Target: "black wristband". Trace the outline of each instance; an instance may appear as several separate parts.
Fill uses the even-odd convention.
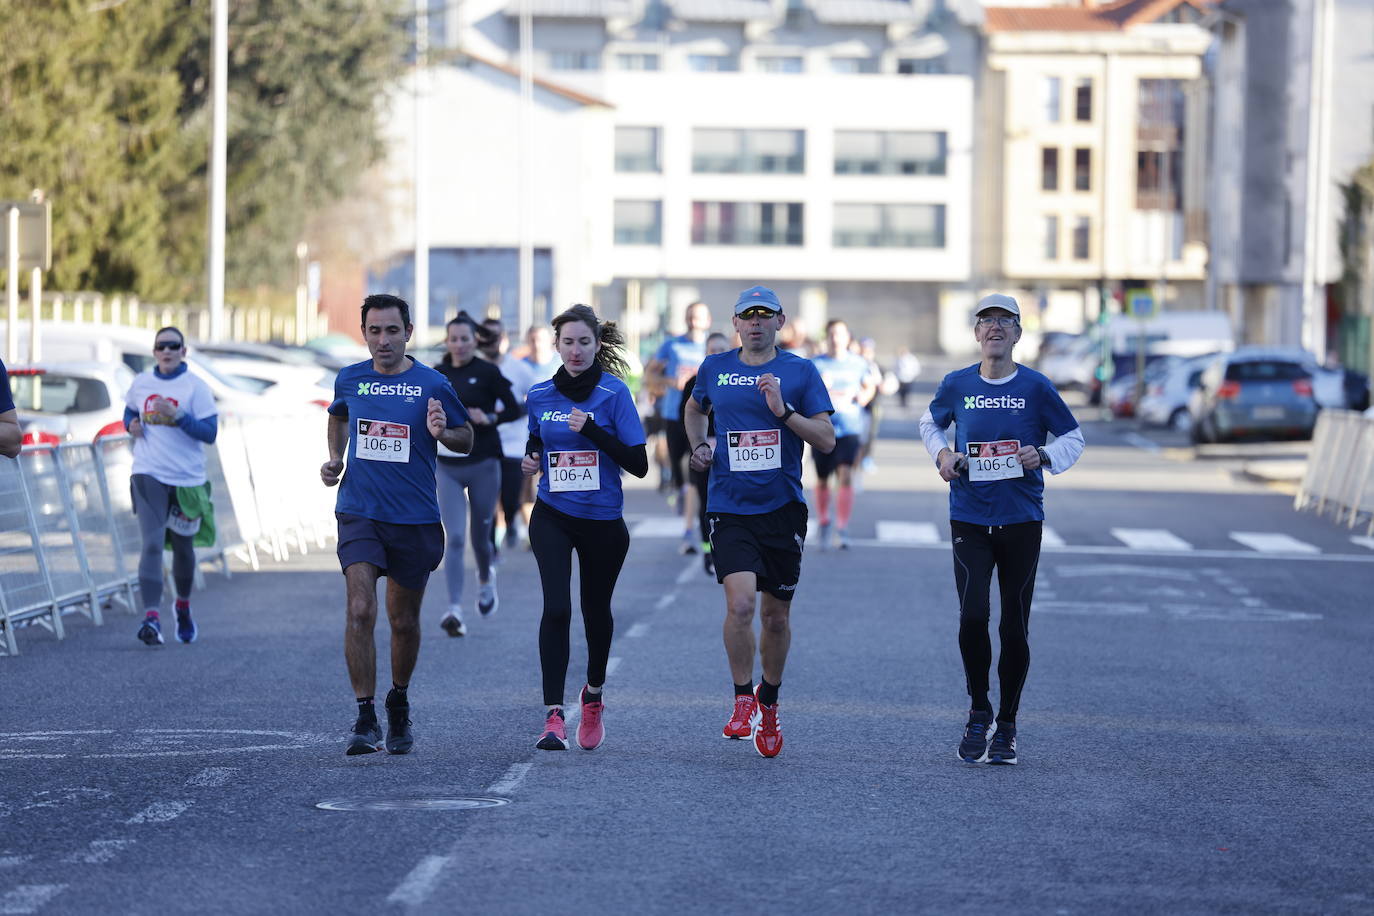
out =
[[[690,450],[694,452],[702,447],[706,447],[710,444],[704,441],[699,443]]]
[[[783,424],[786,425],[787,420],[797,411],[789,404],[785,404],[785,412],[779,417],[779,421]]]
[[[1048,453],[1044,447],[1037,447],[1037,452],[1042,465],[1047,468],[1051,467],[1051,462]]]

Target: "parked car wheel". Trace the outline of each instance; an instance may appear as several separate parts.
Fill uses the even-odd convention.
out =
[[[1179,407],[1171,415],[1168,422],[1169,427],[1173,430],[1180,433],[1190,433],[1193,425],[1191,417],[1187,409],[1183,407]]]

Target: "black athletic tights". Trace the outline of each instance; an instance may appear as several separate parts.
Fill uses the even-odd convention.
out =
[[[611,610],[612,594],[629,548],[629,533],[623,519],[597,520],[578,518],[562,513],[537,499],[529,526],[530,543],[538,565],[544,600],[539,639],[545,705],[563,705],[570,648],[572,552],[576,550],[579,561],[581,604],[588,650],[587,683],[593,687],[604,684],[614,625]]]
[[[966,675],[966,686],[974,709],[991,709],[988,693],[992,651],[989,630],[991,577],[996,567],[1001,598],[999,678],[1000,692],[997,720],[1014,724],[1029,665],[1028,624],[1044,523],[1037,521],[1001,526],[982,526],[951,520],[955,580],[960,603],[959,643]]]

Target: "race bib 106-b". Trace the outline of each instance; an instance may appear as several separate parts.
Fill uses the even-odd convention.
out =
[[[401,463],[408,463],[410,456],[410,427],[406,424],[361,418],[357,420],[355,454],[356,459]]]

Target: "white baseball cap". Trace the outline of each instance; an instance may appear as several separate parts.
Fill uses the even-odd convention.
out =
[[[974,313],[975,317],[990,309],[999,308],[1007,311],[1019,319],[1020,315],[1019,306],[1013,297],[1002,294],[990,294],[979,301]]]

